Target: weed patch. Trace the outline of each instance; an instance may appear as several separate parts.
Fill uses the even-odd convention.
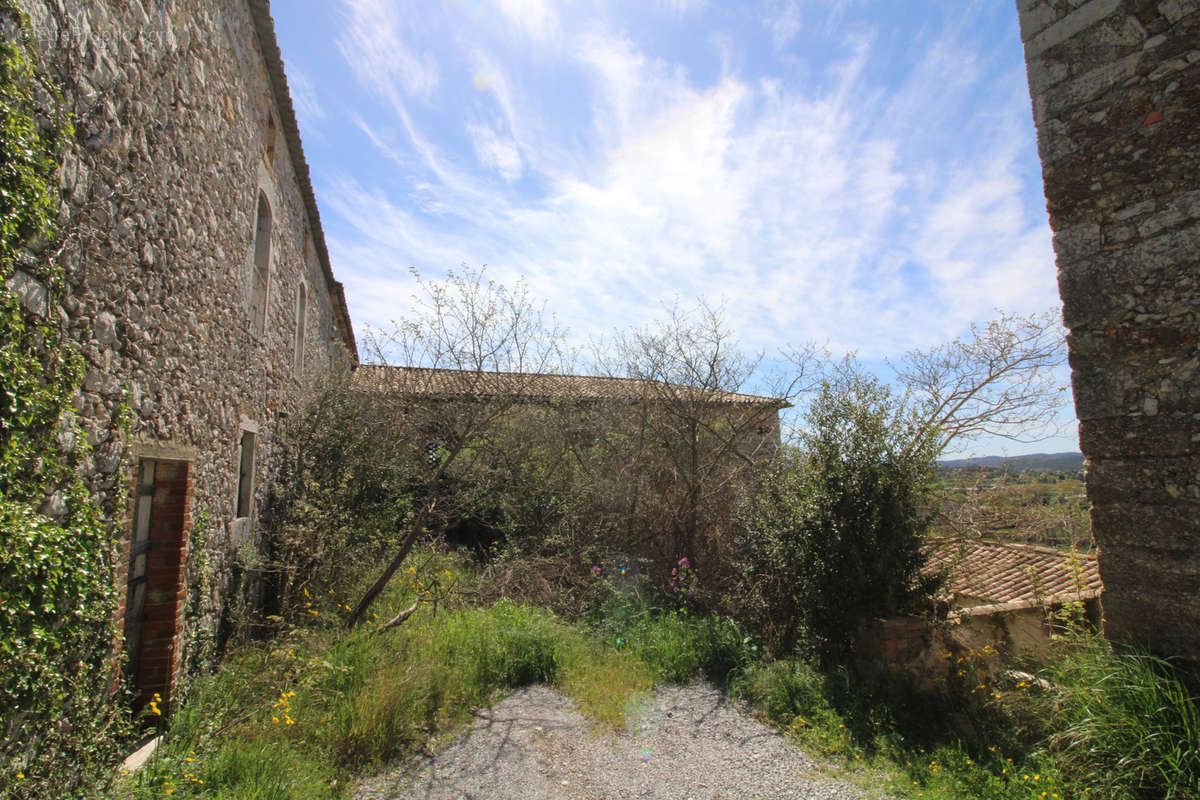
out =
[[[334,620],[333,612],[314,602],[314,628],[291,630],[269,644],[245,646],[215,674],[196,682],[189,701],[172,718],[163,747],[142,771],[123,780],[107,797],[144,798],[164,796],[310,799],[345,797],[355,778],[458,729],[470,718],[470,709],[492,703],[499,693],[533,683],[557,684],[603,727],[620,728],[630,699],[651,687],[651,670],[627,653],[610,649],[544,610],[504,601],[485,607],[462,607],[437,611],[425,605],[401,628],[376,633],[363,628],[347,633],[321,623]],[[383,604],[401,608],[413,595],[415,581],[398,581]],[[451,572],[446,583],[464,578],[443,560],[437,565]]]

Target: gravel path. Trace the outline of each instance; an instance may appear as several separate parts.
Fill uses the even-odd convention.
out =
[[[545,687],[524,688],[492,708],[479,711],[472,729],[435,757],[417,760],[404,769],[370,780],[359,787],[356,800],[802,800],[862,800],[858,788],[804,777],[816,766],[810,758],[772,731],[727,703],[722,693],[709,685],[698,685],[660,688],[631,716],[630,731],[610,736],[597,735],[565,695]]]

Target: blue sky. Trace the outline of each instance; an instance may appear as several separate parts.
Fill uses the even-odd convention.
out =
[[[335,272],[344,285],[357,328],[405,316],[412,291],[410,266],[433,278],[462,263],[488,266],[488,275],[508,285],[523,277],[579,342],[657,317],[664,301],[702,297],[720,306],[745,346],[771,354],[789,342],[818,341],[838,353],[854,351],[869,364],[952,339],[1001,310],[1029,313],[1060,308],[1015,7],[1013,0],[640,0],[275,0],[273,11]],[[977,453],[1077,449],[1072,424],[1066,435],[1032,446],[980,442]]]

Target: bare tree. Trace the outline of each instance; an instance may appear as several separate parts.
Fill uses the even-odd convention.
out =
[[[788,405],[805,378],[803,369],[791,380],[771,382],[764,395],[745,392],[753,381],[766,385],[760,374],[762,355],[748,355],[739,348],[720,311],[701,301],[691,307],[671,306],[660,325],[618,333],[599,361],[601,371],[637,382],[639,399],[630,409],[621,451],[608,461],[625,476],[626,521],[631,534],[639,526],[643,540],[655,540],[662,559],[685,557],[715,568],[717,562],[726,562],[732,498],[754,470],[774,460],[780,446],[779,411]]]
[[[1065,363],[1065,347],[1061,324],[1054,313],[1025,316],[1004,313],[984,326],[972,325],[968,336],[927,350],[907,352],[893,368],[915,412],[922,418],[927,429],[938,431],[937,453],[943,452],[953,442],[989,435],[1017,441],[1033,441],[1043,438],[1065,400],[1066,389],[1058,369]]]
[[[448,518],[444,506],[453,502],[456,492],[447,489],[453,470],[466,469],[486,453],[488,434],[528,395],[527,384],[539,374],[558,370],[562,352],[560,331],[542,308],[531,300],[523,283],[511,291],[485,278],[484,271],[463,267],[460,272],[450,272],[444,282],[427,281],[414,271],[419,290],[412,315],[387,331],[370,334],[367,349],[376,365],[360,367],[354,385],[362,400],[362,410],[378,427],[378,436],[392,437],[400,450],[396,462],[405,465],[404,481],[415,498],[408,525],[388,564],[351,612],[346,623],[351,627],[359,622],[419,540],[429,533],[433,523]],[[406,610],[385,624],[385,628],[402,622],[412,610]]]

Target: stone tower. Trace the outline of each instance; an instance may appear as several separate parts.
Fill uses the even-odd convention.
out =
[[[1099,545],[1106,633],[1115,640],[1145,643],[1158,652],[1200,660],[1200,181],[1200,0],[1018,0],[1021,28],[1069,343],[1072,378],[1095,535]]]

